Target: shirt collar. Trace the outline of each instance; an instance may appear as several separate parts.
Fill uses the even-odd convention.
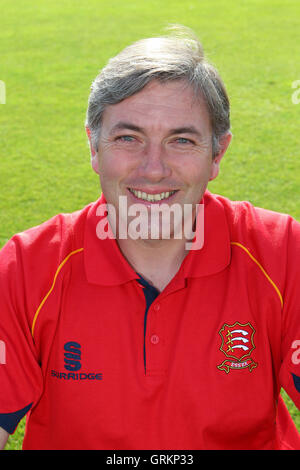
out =
[[[106,201],[102,193],[99,200],[92,204],[87,215],[84,239],[84,260],[86,273],[88,282],[103,285],[117,285],[122,284],[137,278],[138,276],[129,264],[122,254],[115,239],[108,237],[104,239],[100,239],[97,235],[97,229],[98,225],[104,217],[100,215],[97,211],[101,205],[106,205]]]
[[[219,197],[206,191],[201,202],[204,204],[204,228],[203,245],[201,249],[197,250],[191,250],[183,262],[181,267],[185,277],[198,277],[211,275],[221,271],[230,263],[231,251],[229,229],[224,207]]]
[[[97,237],[97,226],[104,216],[100,216],[97,210],[101,204],[107,204],[103,194],[98,201],[92,204],[87,215],[84,238],[84,257],[85,269],[88,282],[96,284],[109,286],[122,284],[138,278],[138,276],[134,270],[123,256],[115,239],[108,237],[102,240]],[[184,260],[178,273],[181,277],[198,277],[210,275],[222,270],[230,263],[230,244],[229,231],[223,205],[217,197],[208,191],[206,191],[202,201],[204,204],[204,242],[202,248],[195,250],[191,250]]]

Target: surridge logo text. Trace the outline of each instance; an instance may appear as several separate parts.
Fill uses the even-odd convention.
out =
[[[102,380],[103,376],[102,372],[86,372],[84,371],[78,372],[82,367],[82,355],[81,346],[78,342],[70,341],[64,344],[64,366],[65,370],[70,372],[64,372],[58,371],[51,369],[51,376],[59,379],[80,381],[83,380]]]

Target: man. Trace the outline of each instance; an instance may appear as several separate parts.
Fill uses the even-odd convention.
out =
[[[24,415],[28,413],[23,449],[300,449],[299,435],[280,397],[280,388],[284,388],[299,408],[300,377],[299,266],[300,225],[289,216],[257,208],[246,202],[234,202],[206,191],[208,183],[218,175],[221,160],[231,140],[228,97],[218,72],[204,60],[202,48],[196,39],[175,36],[142,40],[128,47],[110,61],[93,83],[87,113],[86,128],[90,144],[92,167],[99,174],[102,191],[100,200],[73,214],[61,214],[38,226],[13,237],[2,250],[0,260],[1,282],[1,317],[0,336],[5,352],[0,368],[1,378],[0,422],[3,443]]]

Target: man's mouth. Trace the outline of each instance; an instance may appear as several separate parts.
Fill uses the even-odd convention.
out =
[[[149,202],[157,202],[168,199],[170,197],[178,191],[172,190],[174,191],[167,191],[159,193],[151,194],[147,193],[143,191],[137,190],[130,188],[128,188],[131,193],[136,197],[139,199]]]

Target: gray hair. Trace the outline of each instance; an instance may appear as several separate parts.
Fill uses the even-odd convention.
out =
[[[107,105],[116,104],[140,91],[154,79],[163,82],[175,80],[185,80],[193,89],[196,95],[201,94],[205,101],[210,117],[212,129],[212,148],[214,158],[220,151],[219,143],[220,137],[230,130],[230,104],[224,84],[215,67],[208,63],[205,58],[202,46],[194,35],[184,36],[181,31],[187,32],[187,28],[182,29],[175,35],[144,39],[138,41],[127,47],[109,61],[92,83],[86,118],[86,126],[90,129],[92,146],[97,152],[103,113]]]

